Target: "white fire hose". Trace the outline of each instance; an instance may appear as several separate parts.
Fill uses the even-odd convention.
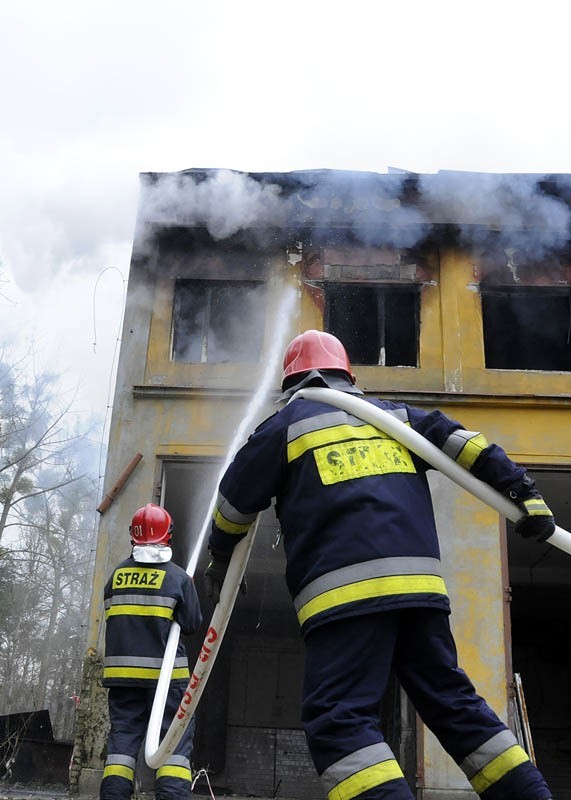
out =
[[[228,624],[257,530],[259,516],[248,533],[235,547],[214,613],[195,666],[178,710],[160,746],[159,741],[162,713],[170,682],[170,672],[161,672],[145,745],[145,760],[149,767],[158,769],[174,751],[195,711],[213,666]],[[463,488],[513,522],[517,522],[524,514],[516,505],[490,486],[478,479],[418,433],[391,414],[355,395],[336,390],[318,387],[301,389],[291,399],[303,398],[337,407],[374,426],[389,435]],[[557,526],[554,534],[545,541],[571,555],[571,533]],[[166,650],[164,662],[173,664],[178,640],[178,626],[173,623]]]
[[[228,568],[220,593],[220,599],[216,606],[194,668],[177,712],[163,740],[159,745],[161,722],[171,675],[166,671],[161,687],[162,671],[157,688],[155,702],[149,723],[145,745],[145,760],[149,767],[157,769],[172,755],[195,711],[213,666],[226,630],[256,534],[259,520],[259,515],[248,533],[235,547]],[[175,652],[179,636],[169,637],[164,658],[165,663],[174,663],[174,656],[167,652],[172,638]],[[173,622],[171,628],[178,624]]]

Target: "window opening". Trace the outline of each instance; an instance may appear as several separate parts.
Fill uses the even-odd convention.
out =
[[[266,313],[265,284],[258,281],[234,281],[176,280],[173,313],[173,337],[172,356],[174,360],[190,363],[255,362],[259,359],[262,347]]]
[[[571,296],[568,289],[559,289],[555,287],[489,287],[481,286],[483,329],[484,337],[485,367],[491,369],[561,371],[571,371]]]
[[[344,344],[352,363],[356,365],[404,366],[418,367],[420,299],[419,287],[395,287],[365,286],[343,283],[327,283],[325,287],[325,324],[327,331],[338,337]]]

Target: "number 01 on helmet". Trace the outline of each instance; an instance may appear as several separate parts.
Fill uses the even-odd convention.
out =
[[[173,525],[171,517],[167,511],[161,507],[152,503],[148,503],[144,507],[140,508],[134,513],[129,529],[132,545],[143,545],[152,544],[165,545],[169,544],[171,538]]]

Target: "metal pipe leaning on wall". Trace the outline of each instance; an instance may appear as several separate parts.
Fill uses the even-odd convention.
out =
[[[143,457],[142,453],[137,453],[129,463],[117,480],[111,489],[104,497],[102,501],[96,509],[98,513],[103,514],[110,506],[129,478],[132,473]]]
[[[325,388],[302,388],[291,398],[290,402],[297,398],[304,398],[318,402],[323,402],[346,411],[378,428],[392,437],[479,499],[513,522],[517,522],[524,514],[516,505],[490,486],[477,478],[461,466],[421,435],[389,413],[359,397],[341,391]],[[545,541],[571,555],[571,533],[557,526],[555,533]]]

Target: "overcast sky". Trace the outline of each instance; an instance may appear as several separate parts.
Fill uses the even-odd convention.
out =
[[[565,2],[408,2],[312,0],[160,0],[2,2],[0,14],[1,159],[0,226],[2,339],[33,344],[41,365],[65,374],[68,387],[79,385],[78,409],[104,414],[112,375],[137,205],[139,173],[200,167],[260,171],[334,168],[385,172],[391,166],[424,173],[441,169],[498,172],[571,172],[568,30]]]

